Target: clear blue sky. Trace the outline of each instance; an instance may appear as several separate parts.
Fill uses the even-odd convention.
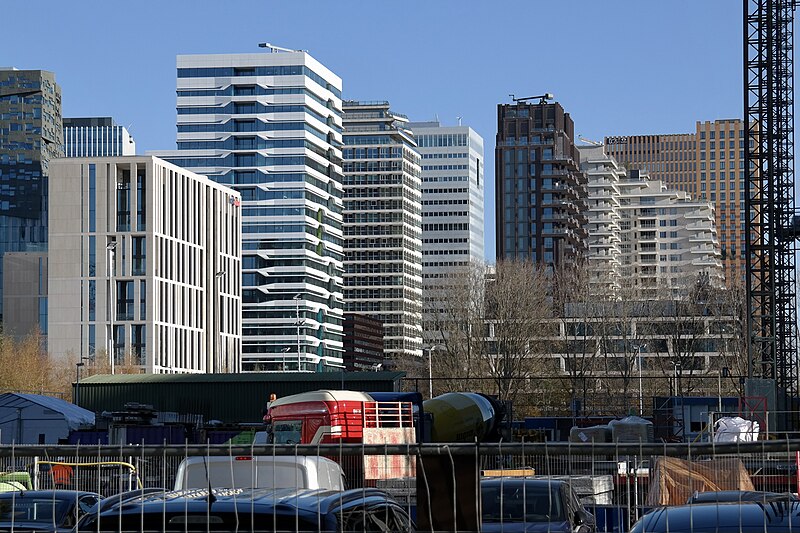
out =
[[[508,93],[524,96],[551,92],[573,117],[578,135],[597,140],[612,134],[693,132],[695,120],[742,117],[742,0],[553,0],[501,1],[430,0],[382,1],[160,0],[109,1],[3,0],[0,13],[0,66],[53,70],[62,89],[64,116],[111,116],[131,130],[139,152],[175,148],[175,55],[181,53],[227,53],[256,52],[259,41],[307,51],[343,78],[344,98],[390,101],[393,108],[417,121],[437,117],[448,126],[459,116],[485,138],[486,156],[486,256],[494,260],[494,231],[493,156],[497,103],[509,101]]]

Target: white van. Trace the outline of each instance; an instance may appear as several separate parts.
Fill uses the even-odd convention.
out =
[[[219,456],[195,456],[185,458],[180,464],[177,471],[174,490],[209,488],[284,488],[345,490],[344,474],[339,464],[325,457],[301,456],[239,456],[235,457]]]

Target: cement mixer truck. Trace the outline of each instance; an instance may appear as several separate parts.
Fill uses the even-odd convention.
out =
[[[422,402],[420,393],[365,392],[334,390],[322,390],[292,395],[272,401],[268,404],[264,418],[270,442],[278,444],[355,443],[388,442],[400,444],[413,442],[485,442],[499,439],[503,410],[500,403],[488,396],[476,393],[458,392],[447,393]]]

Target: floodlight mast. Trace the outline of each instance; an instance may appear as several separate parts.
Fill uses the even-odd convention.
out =
[[[546,93],[542,95],[532,96],[528,97],[516,98],[514,94],[509,94],[509,95],[515,103],[518,102],[539,99],[539,104],[545,104],[549,100],[553,100],[555,96],[551,93]]]

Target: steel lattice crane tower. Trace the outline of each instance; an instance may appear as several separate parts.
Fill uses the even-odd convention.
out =
[[[746,279],[749,341],[748,345],[749,367],[748,376],[774,380],[776,387],[776,410],[792,411],[791,399],[797,396],[798,388],[797,319],[795,258],[798,220],[795,212],[794,175],[793,25],[796,0],[744,0],[744,99],[747,136],[745,164],[748,188],[745,204],[746,257],[747,261]]]

